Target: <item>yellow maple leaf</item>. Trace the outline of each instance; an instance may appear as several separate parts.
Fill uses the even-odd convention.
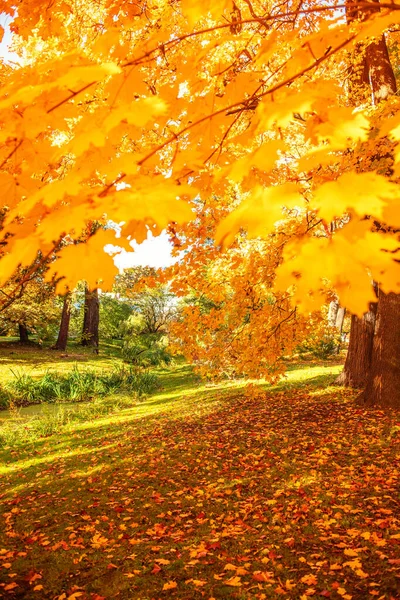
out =
[[[234,162],[232,166],[227,169],[227,175],[229,179],[235,182],[238,182],[242,180],[244,176],[248,175],[251,167],[255,167],[261,170],[268,171],[273,168],[278,158],[278,151],[283,149],[284,146],[281,140],[270,140],[248,155]]]
[[[234,565],[230,563],[229,563],[225,565],[224,570],[229,570],[236,571],[237,567]]]
[[[346,548],[344,551],[344,553],[346,556],[353,557],[358,557],[358,553],[352,549]]]
[[[306,584],[310,586],[318,584],[317,583],[317,578],[312,574],[308,574],[310,575],[306,575],[301,578],[301,582]]]
[[[115,108],[111,110],[109,114],[105,119],[103,123],[104,130],[107,132],[109,131],[123,121],[135,126],[142,127],[154,117],[162,115],[167,112],[167,106],[165,102],[157,96],[139,99],[124,105],[119,105]]]
[[[104,246],[117,242],[114,232],[110,230],[100,230],[85,243],[72,244],[62,249],[56,260],[51,265],[46,274],[46,278],[50,279],[55,275],[64,278],[58,283],[57,288],[61,291],[65,286],[73,290],[78,280],[83,280],[87,281],[90,288],[100,287],[103,289],[111,289],[114,282],[114,278],[118,271],[111,256],[104,251]]]
[[[196,587],[201,587],[207,584],[207,581],[203,580],[201,580],[193,579],[192,582]]]
[[[256,186],[244,201],[218,225],[215,236],[217,243],[225,247],[232,243],[236,233],[243,227],[247,230],[250,237],[265,236],[273,227],[276,222],[283,218],[283,207],[291,208],[297,205],[301,206],[303,202],[301,195],[294,184],[284,184],[284,185],[266,188],[260,186]]]
[[[166,559],[161,558],[157,559],[158,558],[154,559],[157,563],[162,565],[166,565],[170,564],[170,561]]]
[[[165,583],[162,589],[165,591],[177,588],[177,583],[174,581],[170,581],[166,583]]]
[[[372,215],[381,220],[384,209],[390,201],[398,199],[399,194],[398,185],[391,182],[384,176],[373,173],[358,173],[350,172],[342,175],[335,181],[326,183],[322,185],[316,190],[312,203],[319,209],[319,213],[326,221],[330,222],[335,217],[339,217],[348,210],[352,209],[362,216],[367,214]],[[348,193],[351,188],[351,194]]]
[[[181,0],[181,9],[183,14],[187,19],[189,24],[192,26],[205,16],[210,12],[214,16],[221,16],[225,8],[231,8],[232,5],[230,0],[204,0],[200,3],[196,0]]]

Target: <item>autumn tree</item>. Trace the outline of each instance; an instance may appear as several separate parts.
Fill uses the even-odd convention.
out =
[[[38,273],[34,276],[27,278],[24,271],[19,270],[9,283],[0,290],[1,295],[7,300],[0,312],[0,326],[3,332],[18,333],[20,343],[25,344],[30,342],[29,334],[35,334],[40,338],[46,337],[49,333],[48,328],[53,326],[59,316],[53,284],[44,281],[42,274]],[[19,293],[14,293],[17,286]]]
[[[284,239],[273,279],[273,292],[306,319],[335,292],[343,306],[360,317],[376,299],[372,282],[387,296],[400,290],[397,253],[398,183],[399,99],[392,95],[373,108],[367,103],[350,106],[346,88],[349,55],[365,55],[371,78],[374,57],[384,58],[383,33],[389,29],[396,39],[400,8],[396,3],[361,2],[353,2],[354,17],[346,23],[344,4],[337,2],[279,3],[243,0],[199,3],[186,0],[162,0],[153,6],[128,4],[119,0],[82,3],[54,0],[50,12],[44,0],[18,5],[18,14],[11,0],[2,0],[2,10],[12,16],[16,51],[25,56],[21,68],[4,71],[0,101],[0,175],[4,192],[1,270],[2,284],[6,283],[19,265],[30,264],[39,250],[48,257],[61,242],[64,246],[47,276],[62,275],[57,290],[73,289],[78,278],[86,278],[90,289],[111,287],[115,271],[112,258],[103,253],[104,245],[122,246],[127,238],[144,239],[149,228],[156,234],[170,223],[177,233],[180,224],[201,216],[206,223],[211,203],[221,201],[225,211],[214,227],[217,244],[225,248],[234,243],[236,234],[267,239],[279,229]],[[101,229],[78,244],[90,221],[106,225],[110,220],[121,225],[121,238],[115,238],[113,229]],[[391,174],[379,168],[385,147],[395,158]],[[207,225],[199,233],[203,249],[208,253]],[[291,226],[294,211],[298,225]],[[377,98],[382,88],[373,88]]]
[[[362,395],[362,399],[372,404],[376,403],[397,404],[396,395],[392,393],[399,375],[396,371],[398,367],[384,361],[380,357],[382,347],[384,354],[391,353],[394,338],[398,337],[396,324],[400,317],[400,312],[384,320],[380,319],[379,334],[375,340],[377,318],[378,302],[372,302],[369,310],[360,318],[356,315],[352,315],[349,347],[343,372],[338,379],[338,383],[357,388],[366,388]],[[358,68],[351,67],[349,87],[352,94],[351,100],[353,104],[369,90],[375,106],[397,92],[397,86],[384,34],[380,38],[365,46],[357,48]],[[363,19],[366,13],[361,9],[354,7],[350,3],[347,7],[347,19],[350,23],[356,18]],[[379,170],[390,176],[392,168],[392,154],[390,150],[380,154],[377,158],[389,160],[388,164],[383,163]],[[379,294],[379,286],[376,286],[377,296],[382,298],[384,303],[385,295]],[[376,223],[376,227],[380,229],[386,229],[383,223]],[[393,302],[388,305],[393,313],[393,306],[397,303]],[[390,347],[389,352],[385,350],[386,346]],[[392,379],[391,383],[386,382],[388,378]],[[388,329],[383,330],[385,322]],[[384,308],[379,307],[380,314]],[[379,361],[379,369],[375,364]],[[390,391],[385,393],[387,386]],[[372,363],[376,366],[372,370]],[[375,10],[380,10],[378,5]],[[380,372],[380,378],[376,375]]]

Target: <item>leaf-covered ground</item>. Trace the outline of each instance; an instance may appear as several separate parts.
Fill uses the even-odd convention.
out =
[[[0,491],[1,513],[0,538],[0,598],[114,599],[268,599],[273,598],[400,599],[400,572],[399,415],[361,409],[352,403],[353,394],[328,385],[340,366],[319,366],[291,370],[288,381],[266,391],[238,384],[202,387],[184,366],[165,376],[165,391],[117,415],[85,423],[25,447],[3,449]]]

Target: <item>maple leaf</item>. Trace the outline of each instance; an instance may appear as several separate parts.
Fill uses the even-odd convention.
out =
[[[241,227],[245,227],[251,237],[261,236],[266,234],[274,225],[278,221],[283,218],[283,207],[290,208],[302,205],[302,199],[295,185],[289,184],[263,189],[259,185],[254,189],[246,200],[241,203],[239,207],[224,219],[221,222],[217,227],[215,236],[217,243],[225,247],[232,243],[236,233]]]
[[[317,583],[317,579],[314,575],[310,574],[305,576],[304,575],[301,579],[301,582],[306,584],[310,586],[318,584]]]
[[[85,243],[69,245],[63,249],[60,255],[57,259],[50,267],[46,276],[50,279],[56,274],[63,275],[63,279],[58,283],[58,287],[66,286],[70,289],[74,288],[78,280],[83,279],[87,281],[89,287],[94,288],[100,285],[107,289],[111,289],[117,270],[112,258],[104,250],[105,245],[115,242],[115,233],[111,230],[100,230]],[[94,270],[90,260],[93,250],[101,253],[105,256],[100,274]]]
[[[238,576],[233,576],[233,577],[229,579],[224,581],[225,584],[234,587],[239,587],[242,585],[241,578]]]
[[[174,581],[170,581],[166,583],[165,583],[162,589],[165,591],[177,588],[177,583]]]

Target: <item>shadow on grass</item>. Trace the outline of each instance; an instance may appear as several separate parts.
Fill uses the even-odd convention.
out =
[[[175,368],[173,372],[159,369],[159,374],[164,383],[164,388],[161,392],[142,401],[136,401],[133,406],[89,421],[75,421],[65,427],[57,434],[44,438],[35,439],[16,448],[9,448],[0,452],[0,459],[3,459],[3,472],[12,473],[18,463],[18,470],[34,472],[46,464],[63,457],[67,464],[80,461],[79,456],[98,452],[99,445],[110,444],[115,441],[115,431],[122,439],[148,437],[150,432],[169,423],[185,421],[199,421],[211,413],[217,414],[233,402],[237,407],[243,401],[247,380],[223,382],[210,386],[204,385],[187,364]],[[312,370],[332,369],[331,364],[327,367],[307,367],[292,370],[290,379],[286,379],[273,386],[264,383],[260,388],[266,393],[264,405],[268,406],[268,399],[280,392],[289,392],[304,389],[311,391],[320,390],[319,401],[324,399],[323,389],[331,385],[336,375],[331,372],[312,376]],[[299,380],[300,375],[308,375],[310,377]],[[87,444],[94,449],[83,449]],[[331,387],[325,396],[332,393]]]

